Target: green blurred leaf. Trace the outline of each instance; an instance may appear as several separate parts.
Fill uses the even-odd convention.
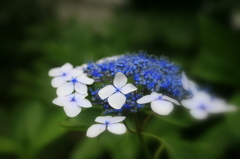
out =
[[[104,148],[103,146],[98,144],[97,140],[91,139],[86,139],[81,141],[80,141],[78,145],[75,148],[69,158],[72,159],[81,159],[79,158],[87,159],[100,158],[100,157],[104,152]]]
[[[189,125],[188,124],[181,121],[180,120],[170,116],[161,116],[157,114],[154,113],[154,115],[155,117],[164,121],[170,124],[172,124],[176,126],[184,127],[188,127]]]
[[[231,100],[231,102],[232,104],[237,106],[237,108],[238,108],[236,112],[230,112],[227,114],[226,115],[226,122],[229,129],[234,136],[235,137],[239,140],[240,140],[240,128],[239,124],[240,118],[240,93],[237,93]]]
[[[168,153],[170,157],[170,158],[175,159],[201,159],[207,156],[194,142],[190,142],[182,140],[183,139],[172,137],[174,136],[164,136],[162,137],[167,144],[167,146],[166,148]]]
[[[0,136],[0,153],[17,153],[18,151],[18,147],[16,143],[16,142],[9,138],[3,137],[5,136]]]
[[[61,110],[54,112],[49,115],[44,121],[43,125],[37,134],[37,137],[35,141],[34,141],[36,145],[37,149],[41,149],[42,148],[53,141],[58,138],[66,132],[67,130],[62,127],[61,126],[60,124],[65,117],[66,117],[65,113]]]
[[[82,125],[69,125],[61,123],[61,125],[62,127],[67,129],[68,130],[81,131],[86,131],[89,126],[84,125],[86,126]]]
[[[87,138],[82,141],[79,142],[78,146],[74,149],[70,158],[71,159],[77,159],[82,158],[86,159],[99,158],[103,157],[108,156],[113,159],[134,158],[136,157],[139,150],[139,141],[137,141],[136,136],[129,133],[128,133],[121,135],[112,134],[112,133],[105,131],[104,133],[99,136],[95,138]]]
[[[200,51],[193,64],[192,71],[193,74],[209,81],[212,81],[220,83],[224,83],[230,85],[238,85],[239,87],[240,73],[236,72],[235,68],[238,67],[239,63],[240,55],[239,57],[240,47],[239,42],[240,42],[239,38],[235,33],[225,26],[223,26],[219,23],[208,17],[204,15],[199,15],[200,31]]]
[[[216,124],[209,128],[203,133],[201,135],[196,141],[197,144],[204,154],[206,154],[205,158],[214,159],[218,159],[223,156],[228,147],[232,145],[233,141],[233,139],[226,124],[223,123],[225,122],[220,122]]]

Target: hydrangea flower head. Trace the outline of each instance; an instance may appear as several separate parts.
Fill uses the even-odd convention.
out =
[[[109,131],[115,134],[122,134],[126,132],[126,126],[121,123],[128,115],[143,110],[143,108],[150,109],[154,112],[160,115],[167,115],[173,111],[174,105],[180,105],[179,100],[184,107],[189,109],[192,116],[197,119],[204,119],[211,113],[217,113],[230,111],[234,111],[236,108],[225,103],[225,101],[218,98],[214,98],[210,95],[200,90],[197,84],[187,78],[180,66],[170,61],[165,57],[157,57],[140,52],[139,53],[119,55],[101,59],[95,62],[88,62],[74,68],[71,64],[67,63],[61,67],[49,70],[49,75],[53,77],[52,86],[57,88],[57,93],[58,97],[53,100],[54,104],[62,106],[65,112],[68,117],[75,117],[81,112],[82,108],[86,108],[97,107],[102,109],[102,114],[107,116],[100,116],[94,120],[100,124],[93,124],[87,131],[87,136],[92,138],[97,136],[107,129]],[[109,116],[109,114],[114,116]]]

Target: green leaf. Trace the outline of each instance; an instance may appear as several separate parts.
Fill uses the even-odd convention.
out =
[[[175,119],[174,117],[166,116],[161,116],[157,114],[154,114],[155,117],[164,121],[170,124],[172,124],[176,126],[184,127],[188,127],[189,125],[185,123],[180,121],[179,119]]]
[[[72,159],[78,159],[82,158],[83,159],[87,159],[100,158],[100,156],[104,153],[104,149],[102,145],[98,144],[97,140],[91,139],[87,139],[87,138],[83,140],[79,142],[79,143],[75,148],[69,158]]]
[[[199,15],[200,39],[200,46],[201,46],[199,54],[193,63],[193,66],[191,71],[194,75],[206,80],[215,82],[220,83],[224,83],[230,85],[239,85],[240,75],[236,70],[239,64],[239,60],[240,56],[239,55],[240,47],[239,43],[240,41],[236,34],[233,33],[230,29],[225,26],[220,25],[220,24],[207,16],[203,15]]]
[[[81,131],[86,131],[89,126],[83,125],[74,125],[60,124],[60,125],[68,130]]]
[[[61,110],[54,112],[49,115],[44,121],[43,125],[41,129],[37,134],[38,136],[35,141],[37,143],[35,143],[38,149],[40,149],[47,145],[64,134],[67,130],[65,128],[61,127],[60,123],[62,122],[65,117],[66,119],[66,117],[65,113]]]
[[[226,114],[226,123],[230,131],[234,137],[236,137],[239,141],[240,139],[240,128],[239,124],[240,118],[240,93],[238,93],[231,99],[231,103],[237,107],[238,108],[236,112],[230,112]]]
[[[5,136],[0,136],[0,153],[17,153],[18,149],[16,148],[18,147],[16,143],[16,142],[9,138],[3,137]]]

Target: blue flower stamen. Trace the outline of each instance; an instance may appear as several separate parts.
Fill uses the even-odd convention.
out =
[[[78,80],[76,78],[72,78],[71,82],[74,84],[78,82]]]

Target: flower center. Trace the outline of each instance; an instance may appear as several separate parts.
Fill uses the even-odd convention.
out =
[[[109,121],[105,121],[105,125],[108,126],[109,125]]]
[[[72,102],[76,101],[74,96],[73,98],[72,96],[71,102]]]
[[[72,78],[71,82],[74,84],[78,82],[76,78]]]
[[[62,73],[62,76],[66,76],[67,74],[66,73]]]
[[[206,105],[202,104],[199,106],[199,109],[206,110],[207,109]]]
[[[116,92],[120,92],[120,88],[116,88]]]

